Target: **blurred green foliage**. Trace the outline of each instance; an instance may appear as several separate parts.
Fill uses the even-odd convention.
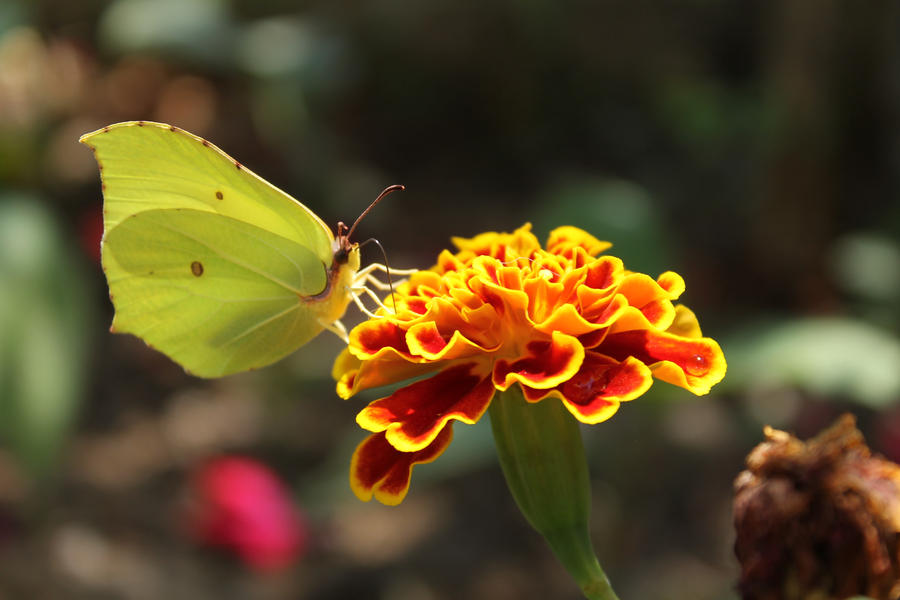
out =
[[[882,329],[857,320],[832,318],[809,318],[759,326],[728,343],[729,373],[726,385],[734,389],[751,390],[793,387],[825,398],[846,399],[864,404],[876,409],[896,404],[900,395],[900,338]]]
[[[60,449],[65,443],[80,402],[83,398],[90,365],[90,342],[96,325],[81,265],[73,259],[57,224],[35,197],[6,194],[0,196],[0,436],[35,475],[46,475],[55,466]]]

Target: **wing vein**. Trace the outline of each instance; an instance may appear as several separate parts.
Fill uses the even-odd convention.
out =
[[[222,346],[224,347],[236,342],[247,335],[273,321],[278,319],[287,314],[299,308],[299,302],[279,312],[247,328],[242,332],[223,343]]]
[[[179,234],[207,248],[221,258],[235,265],[262,277],[302,297],[304,296],[303,292],[290,284],[268,273],[264,272],[245,262],[213,246],[197,237],[170,225],[161,223],[158,225]],[[296,269],[301,280],[303,279],[303,275],[296,263],[277,249],[270,246],[258,238],[254,237],[259,242],[273,249],[284,258],[288,260]]]

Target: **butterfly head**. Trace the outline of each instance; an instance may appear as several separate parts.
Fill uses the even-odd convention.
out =
[[[350,242],[349,235],[350,230],[344,222],[340,221],[337,225],[336,237],[333,244],[334,251],[333,258],[335,264],[342,265],[348,262],[351,252],[360,245],[355,242]]]
[[[359,244],[355,242],[351,242],[350,239],[360,221],[386,196],[395,191],[401,191],[406,188],[402,185],[391,185],[383,190],[378,196],[359,216],[349,228],[342,222],[338,222],[334,247],[334,262],[339,265],[347,263],[350,257],[352,251],[358,248]]]

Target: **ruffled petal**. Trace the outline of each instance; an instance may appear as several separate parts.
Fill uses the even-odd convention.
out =
[[[466,269],[466,262],[462,260],[457,256],[447,250],[443,250],[439,255],[435,266],[435,270],[440,273],[458,272]]]
[[[670,300],[676,300],[685,291],[686,287],[685,283],[682,277],[673,271],[666,271],[657,278],[657,283],[668,292],[668,296]]]
[[[457,420],[470,424],[477,422],[489,405],[494,393],[488,369],[475,363],[466,363],[452,366],[429,378],[417,382],[398,390],[388,397],[372,402],[357,415],[357,423],[364,429],[374,432],[385,431],[387,441],[397,449],[403,452],[417,451],[429,445],[449,421]]]
[[[608,242],[599,240],[581,229],[573,226],[561,226],[550,232],[547,243],[546,249],[551,253],[564,255],[574,248],[578,247],[582,248],[591,256],[596,256],[613,245]]]
[[[544,322],[560,305],[565,305],[564,288],[562,284],[552,280],[558,276],[549,270],[544,275],[527,279],[523,285],[523,290],[529,298],[527,314],[530,321],[536,323]]]
[[[649,329],[610,333],[597,350],[620,360],[633,356],[650,367],[655,377],[686,389],[698,395],[705,394],[724,377],[726,369],[724,356],[718,344],[710,338],[689,338]]]
[[[638,314],[643,321],[643,315],[633,307],[629,307],[624,296],[617,294],[604,305],[595,305],[590,312],[584,311],[585,317],[589,319],[596,328],[592,331],[578,337],[585,349],[591,349],[599,346],[603,341],[613,325],[630,310]]]
[[[615,257],[609,256],[605,256],[597,259],[586,266],[586,271],[584,283],[585,286],[596,290],[607,290],[616,284],[622,278],[624,271],[624,266],[621,260]]]
[[[384,432],[371,435],[358,446],[352,458],[350,472],[350,485],[355,495],[362,501],[369,501],[373,496],[381,503],[392,506],[400,504],[408,492],[413,465],[431,462],[441,455],[452,440],[452,426],[447,425],[427,447],[415,452],[402,452],[397,450],[387,442]]]
[[[651,326],[665,330],[672,322],[675,316],[675,312],[670,299],[670,293],[657,282],[647,275],[638,273],[632,273],[623,278],[617,292],[627,297],[629,305],[638,309]],[[664,279],[667,284],[675,284],[676,282]]]
[[[579,372],[569,380],[551,390],[539,390],[523,387],[525,398],[531,402],[539,401],[549,396],[559,398],[570,412],[580,421],[586,424],[594,424],[607,420],[617,411],[621,402],[629,401],[645,393],[652,383],[652,375],[650,369],[638,360],[630,357],[621,362],[594,352],[588,352]]]
[[[531,224],[527,223],[512,233],[489,232],[480,234],[472,238],[452,237],[451,241],[463,252],[472,252],[475,256],[486,255],[504,260],[509,253],[518,256],[529,256],[533,251],[541,249],[538,240],[531,231]]]
[[[540,389],[552,388],[573,376],[581,366],[585,353],[584,348],[577,338],[555,331],[549,341],[534,341],[527,344],[528,356],[511,362],[499,358],[495,363],[493,371],[493,383],[498,390],[505,390],[517,382],[529,387]]]
[[[443,286],[443,281],[441,277],[438,273],[431,271],[416,271],[407,282],[400,284],[397,288],[398,295],[410,295],[421,296],[427,298],[439,296],[439,292]]]
[[[696,316],[690,309],[683,305],[675,305],[676,316],[672,323],[666,331],[671,334],[689,338],[699,338],[703,336]]]
[[[337,392],[340,398],[346,399],[352,396],[353,392],[353,385],[357,374],[362,362],[352,354],[348,348],[344,348],[337,357],[332,368],[332,376],[337,382]]]
[[[572,304],[563,304],[554,311],[543,321],[534,323],[534,328],[538,331],[545,333],[549,335],[556,331],[568,334],[574,336],[580,336],[598,329],[605,325],[590,322],[584,318]]]
[[[344,399],[348,399],[360,391],[391,384],[395,382],[422,376],[441,368],[440,364],[425,362],[412,362],[406,358],[398,355],[389,348],[376,355],[376,360],[359,361],[349,350],[344,350],[339,356],[333,368],[333,375],[337,382],[337,394]],[[351,358],[360,363],[357,365]]]
[[[406,342],[405,328],[390,318],[378,318],[366,321],[353,328],[350,333],[348,346],[353,354],[360,359],[365,360],[373,358],[386,348],[393,349],[397,354],[412,357]]]
[[[492,352],[495,348],[482,346],[468,339],[459,330],[453,331],[448,340],[445,333],[443,335],[434,321],[425,321],[410,327],[407,333],[407,342],[412,354],[422,357],[430,361],[443,360],[452,360]]]
[[[476,276],[467,281],[470,289],[479,296],[484,303],[490,305],[496,312],[498,319],[509,322],[525,318],[529,302],[529,297],[524,291],[508,289],[498,285],[484,277]]]
[[[495,351],[498,343],[492,329],[497,320],[495,311],[492,306],[482,305],[476,309],[457,306],[445,298],[435,298],[428,304],[428,308],[423,318],[407,324],[406,345],[411,355],[425,357],[429,360],[438,360],[447,358],[440,352],[456,332],[465,339],[464,343],[470,343],[485,352]],[[441,338],[445,343],[440,343]]]

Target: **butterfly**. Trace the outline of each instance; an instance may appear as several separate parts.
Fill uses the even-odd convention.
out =
[[[101,260],[115,312],[110,331],[136,335],[196,376],[217,377],[268,365],[288,355],[327,328],[346,339],[346,330],[339,320],[352,300],[369,314],[359,299],[361,292],[376,297],[366,284],[385,289],[372,272],[386,267],[377,263],[360,270],[359,245],[349,240],[358,221],[350,228],[338,222],[335,236],[319,217],[300,202],[258,176],[206,140],[174,126],[144,120],[109,125],[79,138],[92,149],[99,166],[104,200]],[[403,186],[390,186],[361,214],[361,219],[380,199]]]

